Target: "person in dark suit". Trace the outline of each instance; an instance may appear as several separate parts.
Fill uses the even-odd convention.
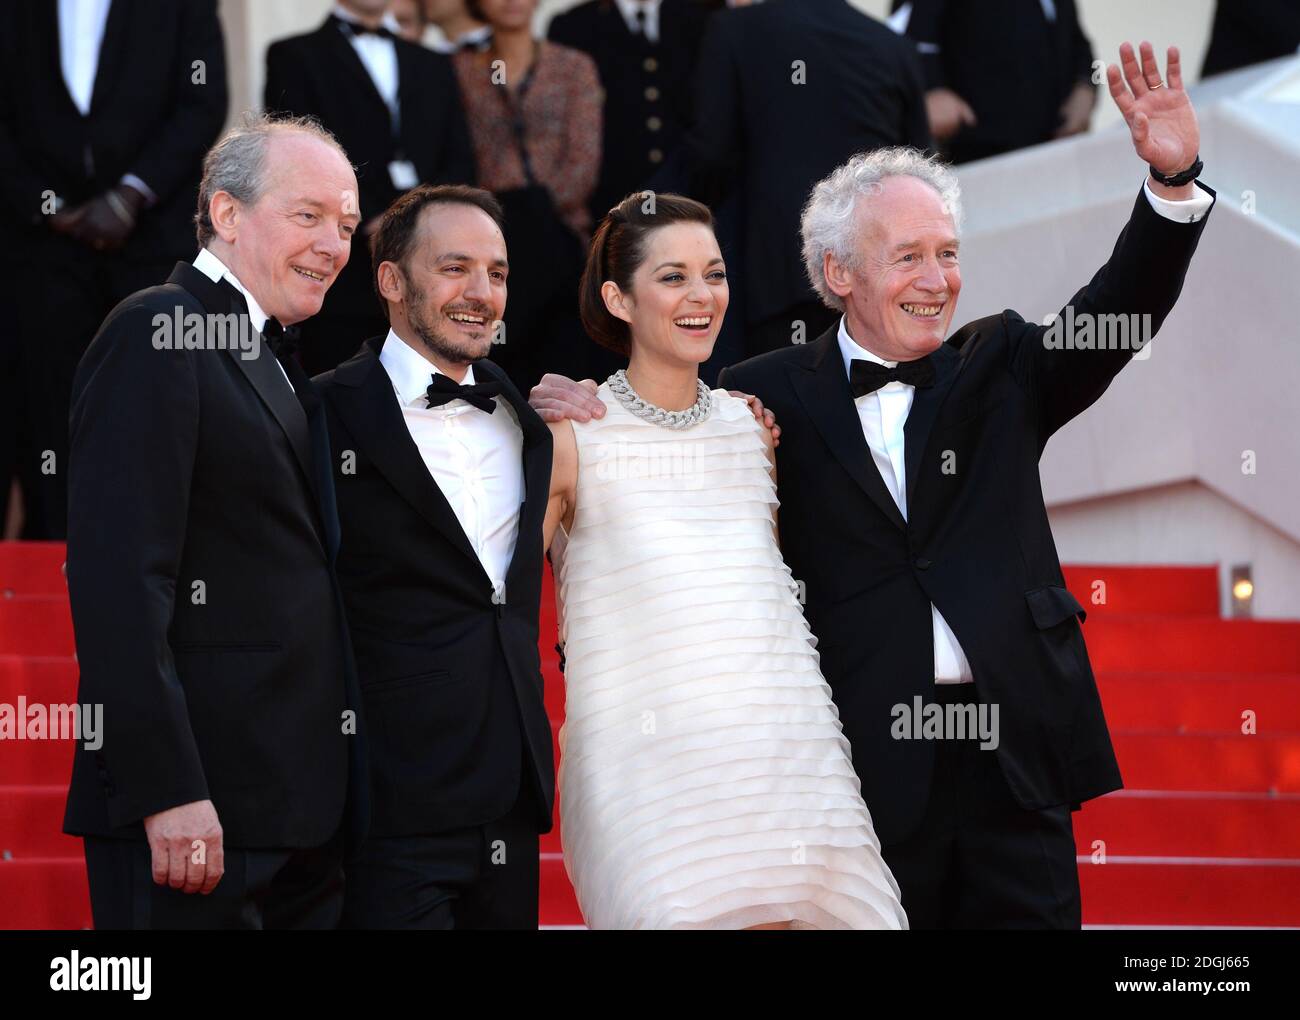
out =
[[[912,45],[843,0],[773,0],[759,5],[716,13],[709,25],[697,62],[694,128],[688,137],[697,175],[694,196],[718,205],[736,180],[742,193],[743,255],[740,265],[744,297],[745,349],[751,354],[786,347],[797,337],[808,339],[829,324],[828,314],[809,286],[797,257],[800,205],[812,184],[855,153],[898,143],[925,148],[929,140],[919,62]]]
[[[1295,54],[1300,50],[1300,8],[1291,0],[1220,0],[1216,3],[1210,41],[1203,61],[1201,76],[1207,77],[1254,64]]]
[[[663,178],[664,173],[681,174],[677,163],[693,105],[692,77],[696,54],[711,7],[697,0],[587,0],[555,15],[547,28],[550,41],[587,53],[596,63],[605,96],[603,115],[603,157],[599,179],[590,200],[591,219],[595,222],[630,193],[653,186],[657,191],[680,190],[683,181]]]
[[[63,539],[67,526],[68,402],[77,362],[108,312],[129,293],[164,281],[175,260],[193,258],[192,216],[202,156],[219,134],[228,106],[222,35],[214,0],[121,0],[67,4],[17,0],[0,6],[0,236],[0,267],[23,298],[13,306],[21,346],[22,374],[5,373],[5,379],[26,386],[29,444],[21,453],[27,539]]]
[[[367,341],[355,357],[315,380],[325,403],[335,457],[342,538],[338,567],[356,652],[370,741],[374,808],[368,841],[347,872],[346,924],[364,928],[537,928],[540,834],[551,826],[554,785],[551,731],[543,700],[538,642],[543,520],[548,501],[552,451],[551,432],[487,355],[505,307],[507,264],[500,206],[489,193],[472,187],[421,187],[402,197],[385,213],[373,244],[376,290],[386,303],[391,325],[386,335]]]
[[[925,75],[931,132],[954,164],[966,162],[1085,132],[1096,103],[1092,47],[1081,26],[1074,0],[994,0],[980,4],[951,3],[946,0],[896,0],[890,21],[917,43]]]
[[[396,25],[385,16],[386,0],[342,0],[315,31],[272,43],[266,54],[265,109],[316,118],[337,137],[357,168],[364,241],[376,230],[380,215],[402,193],[420,183],[472,183],[475,177],[474,158],[457,83],[448,59],[396,36]],[[381,331],[385,323],[373,294],[367,258],[353,260],[327,298],[321,314],[304,326],[301,358],[310,375],[332,368],[355,352],[358,339]]]
[[[262,120],[228,133],[205,159],[197,219],[200,254],[193,264],[179,263],[165,283],[130,296],[112,311],[78,367],[73,393],[67,574],[80,671],[79,702],[102,706],[103,732],[98,748],[77,748],[63,831],[83,837],[96,928],[332,928],[341,914],[344,841],[358,842],[365,822],[364,761],[355,736],[359,696],[333,563],[339,534],[323,412],[308,380],[284,348],[284,328],[314,314],[347,258],[356,226],[355,177],[338,143],[310,122]]]
[[[1149,316],[1151,333],[1123,345],[1085,346],[1008,311],[968,323],[945,343],[962,281],[957,260],[960,201],[955,176],[935,160],[905,147],[856,156],[815,187],[802,224],[809,278],[841,319],[814,342],[763,355],[724,370],[720,385],[756,394],[782,425],[776,458],[782,552],[806,594],[805,609],[887,863],[898,881],[911,927],[1080,927],[1080,900],[1070,808],[1122,786],[1080,627],[1085,612],[1064,585],[1038,477],[1038,461],[1051,435],[1094,403],[1173,308],[1214,198],[1197,184],[1199,132],[1173,47],[1163,82],[1151,46],[1142,44],[1141,64],[1126,43],[1108,83],[1150,174],[1108,262],[1066,306],[1074,324],[1110,316]],[[532,402],[546,417],[602,412],[587,386],[553,380],[532,393]],[[943,720],[926,740],[923,716]]]

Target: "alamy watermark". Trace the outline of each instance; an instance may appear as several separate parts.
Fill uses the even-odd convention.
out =
[[[1116,314],[1076,313],[1071,304],[1064,307],[1064,315],[1053,313],[1045,318],[1043,323],[1047,328],[1042,337],[1043,346],[1049,350],[1132,350],[1135,360],[1144,360],[1150,356],[1150,342],[1154,338],[1150,313]]]
[[[921,695],[912,698],[912,704],[895,704],[890,711],[894,721],[890,730],[892,739],[959,740],[979,739],[981,750],[995,750],[1000,743],[999,728],[999,707],[996,703],[964,704],[925,703]]]
[[[253,325],[247,313],[230,313],[226,314],[186,312],[182,306],[176,305],[171,314],[160,312],[153,316],[152,346],[157,350],[238,350],[242,360],[257,360],[263,335]]]
[[[20,695],[16,704],[0,703],[0,740],[84,740],[85,750],[98,750],[102,745],[103,732],[102,727],[103,704],[29,704],[25,696]]]

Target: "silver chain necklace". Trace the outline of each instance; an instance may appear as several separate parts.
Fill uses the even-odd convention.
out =
[[[638,395],[629,382],[624,371],[620,369],[608,378],[607,384],[622,406],[634,415],[652,423],[672,429],[685,429],[707,419],[711,411],[712,397],[708,386],[701,380],[697,379],[697,402],[688,409],[669,411],[647,402]]]

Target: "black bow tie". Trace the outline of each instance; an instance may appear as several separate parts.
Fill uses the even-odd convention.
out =
[[[466,386],[459,384],[445,375],[433,374],[431,383],[426,392],[429,409],[445,404],[452,400],[461,399],[488,413],[494,413],[496,405],[492,398],[502,392],[501,382],[491,381]]]
[[[262,335],[278,360],[283,361],[294,354],[298,348],[299,331],[296,326],[284,327],[275,317],[269,317],[264,325]]]
[[[395,39],[394,34],[388,29],[382,26],[371,28],[359,23],[351,22],[341,18],[336,19],[345,32],[352,36],[364,36],[368,35],[390,39]]]
[[[891,382],[899,382],[921,388],[930,387],[934,382],[935,372],[931,356],[927,355],[917,360],[901,362],[894,368],[862,359],[852,359],[850,366],[850,382],[854,398],[873,392]]]

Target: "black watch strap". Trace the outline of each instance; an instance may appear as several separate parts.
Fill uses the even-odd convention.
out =
[[[1150,175],[1156,181],[1166,186],[1177,187],[1192,182],[1200,175],[1204,165],[1198,154],[1194,162],[1184,170],[1172,175],[1166,175],[1157,170],[1154,166],[1149,166]]]

